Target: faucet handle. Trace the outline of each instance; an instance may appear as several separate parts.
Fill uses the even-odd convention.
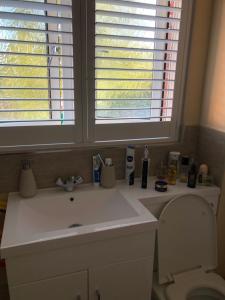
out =
[[[64,181],[60,178],[59,177],[56,181],[56,185],[64,188],[64,190],[69,192],[73,191],[76,185],[83,183],[84,179],[80,176],[74,177],[76,176],[71,176],[69,177],[68,177],[66,181]]]
[[[77,185],[78,184],[80,184],[84,182],[84,179],[80,176],[76,176],[74,179],[74,183]]]
[[[56,184],[56,185],[61,187],[65,184],[64,183],[60,177],[58,179],[57,177]]]

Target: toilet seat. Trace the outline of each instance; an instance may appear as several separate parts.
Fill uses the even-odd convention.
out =
[[[222,294],[225,298],[225,280],[217,274],[215,273],[208,273],[204,272],[201,268],[196,270],[187,272],[177,275],[174,276],[174,278],[175,282],[171,284],[168,285],[166,289],[166,295],[168,300],[186,300],[189,294],[195,290],[200,289],[211,289]]]
[[[179,196],[169,202],[164,208],[159,218],[159,222],[157,235],[158,247],[158,268],[159,282],[160,284],[174,282],[174,274],[180,274],[185,272],[185,270],[194,270],[201,267],[205,271],[215,270],[217,265],[217,233],[216,218],[212,209],[208,202],[203,198],[197,195],[189,194],[185,195]]]
[[[190,194],[186,194],[173,199],[164,207],[159,218],[159,224],[157,233],[158,251],[158,274],[157,283],[153,283],[154,296],[158,299],[163,300],[165,299],[170,300],[212,299],[225,300],[225,280],[211,271],[216,269],[217,263],[217,233],[216,218],[214,213],[208,202],[201,196]]]

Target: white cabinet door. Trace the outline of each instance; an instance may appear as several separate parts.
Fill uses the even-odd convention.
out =
[[[89,280],[90,284],[90,300],[147,300],[151,299],[152,273],[152,266],[153,262],[152,258],[146,258],[138,260],[120,263],[101,267],[90,270],[90,276]]]
[[[88,280],[87,271],[80,272],[74,273],[67,275],[54,277],[54,278],[39,281],[28,284],[22,285],[15,287],[10,288],[10,299],[13,300],[87,300],[88,288],[87,283],[88,285]]]

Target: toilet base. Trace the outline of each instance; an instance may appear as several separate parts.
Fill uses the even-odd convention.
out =
[[[154,273],[153,276],[152,291],[152,295],[151,300],[167,300],[166,298],[165,291],[168,285],[169,284],[163,284],[159,285],[158,280],[158,278],[157,273]]]

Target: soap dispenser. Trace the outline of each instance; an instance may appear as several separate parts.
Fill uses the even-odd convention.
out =
[[[20,174],[19,187],[19,193],[21,197],[28,198],[32,197],[36,194],[37,190],[37,187],[35,179],[33,172],[31,168],[31,161],[29,160],[23,160],[22,163],[22,169]]]

